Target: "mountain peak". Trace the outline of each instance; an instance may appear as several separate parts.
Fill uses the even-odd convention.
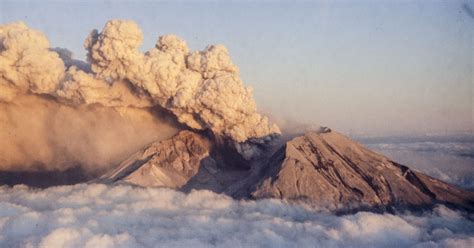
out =
[[[318,205],[335,209],[382,208],[397,206],[428,206],[438,203],[453,205],[473,210],[474,193],[465,191],[402,165],[392,161],[386,157],[369,150],[362,145],[335,131],[323,132],[317,132],[311,131],[286,143],[285,148],[279,150],[265,167],[262,178],[251,193],[254,198],[261,198],[272,197],[303,200],[307,200]]]
[[[153,143],[134,154],[124,161],[115,169],[106,174],[99,179],[100,182],[110,183],[118,181],[142,186],[160,186],[174,188],[178,188],[184,185],[192,177],[198,172],[201,162],[204,158],[208,157],[211,149],[211,144],[209,140],[203,136],[191,131],[182,131],[170,139]]]

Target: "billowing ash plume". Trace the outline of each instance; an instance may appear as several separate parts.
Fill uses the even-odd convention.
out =
[[[37,141],[27,141],[27,137],[32,137],[53,139],[57,145],[62,146],[56,137],[51,138],[48,128],[49,115],[42,115],[38,113],[64,112],[64,119],[71,119],[86,112],[99,113],[98,108],[112,116],[116,114],[123,119],[114,121],[120,125],[131,122],[130,126],[137,127],[136,121],[125,118],[124,112],[130,113],[136,111],[146,112],[151,116],[150,109],[158,106],[171,112],[179,122],[191,128],[201,130],[209,130],[217,137],[231,142],[244,157],[250,158],[259,153],[258,145],[269,141],[280,132],[277,126],[270,123],[268,119],[257,112],[251,89],[243,85],[237,67],[232,63],[226,48],[221,45],[209,46],[203,51],[191,52],[184,41],[173,35],[159,37],[155,47],[143,54],[138,50],[143,38],[142,32],[133,21],[113,20],[107,23],[101,32],[93,30],[87,38],[84,45],[88,52],[88,60],[89,64],[72,59],[72,55],[68,50],[60,48],[51,48],[47,39],[41,32],[31,29],[22,23],[14,23],[0,26],[0,103],[1,111],[0,136],[4,137],[0,155],[3,159],[3,167],[10,162],[11,154],[19,154]],[[51,162],[39,155],[48,150],[51,144],[37,144],[35,156],[30,162]],[[39,110],[31,112],[29,118],[15,116],[11,114],[26,106]],[[91,121],[85,121],[84,132],[100,133],[99,125],[93,122],[90,114]],[[154,138],[158,132],[142,131],[137,131],[137,145],[149,140],[141,136],[152,133]],[[158,117],[154,124],[150,120],[139,128],[154,128],[163,126]],[[21,122],[30,123],[29,126],[40,126],[44,136],[31,132],[36,129],[23,124],[24,131],[18,128]],[[59,120],[55,128],[67,130],[67,126],[63,126]],[[120,136],[121,128],[112,128]],[[16,147],[15,153],[8,150],[12,147]],[[23,132],[19,140],[16,132]],[[77,150],[73,149],[68,152],[74,154]],[[18,160],[17,163],[29,162]],[[133,142],[130,136],[128,141]]]
[[[179,121],[192,128],[199,129],[210,129],[215,135],[228,137],[237,142],[242,142],[255,137],[262,137],[279,132],[278,128],[257,112],[251,89],[244,86],[238,75],[238,69],[231,61],[226,48],[220,45],[210,46],[203,51],[190,53],[186,43],[174,35],[169,35],[160,37],[155,47],[143,55],[138,49],[142,41],[142,33],[136,24],[130,21],[113,20],[107,23],[103,30],[99,33],[95,30],[90,34],[85,43],[85,47],[89,51],[88,58],[96,78],[103,80],[104,84],[120,81],[126,81],[130,83],[140,99],[146,99],[152,104],[158,104],[174,113]]]
[[[12,101],[17,95],[29,93],[42,94],[49,94],[54,92],[60,81],[64,78],[65,72],[65,68],[63,63],[57,53],[49,51],[49,43],[46,37],[42,33],[29,29],[24,23],[14,23],[9,25],[0,26],[0,101]]]

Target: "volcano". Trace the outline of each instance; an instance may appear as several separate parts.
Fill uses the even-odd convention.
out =
[[[285,142],[278,138],[281,134],[280,128],[258,110],[252,89],[242,81],[238,67],[233,63],[227,47],[219,44],[211,45],[202,50],[192,51],[184,40],[173,34],[160,36],[155,45],[145,52],[141,48],[143,33],[135,21],[115,19],[107,22],[101,31],[93,29],[85,39],[84,46],[87,52],[87,63],[74,60],[68,49],[51,47],[45,35],[21,22],[0,25],[0,180],[12,185],[22,180],[32,181],[37,187],[46,187],[56,184],[75,183],[88,180],[109,184],[123,183],[146,187],[168,187],[186,192],[196,189],[205,189],[242,199],[278,198],[293,201],[302,201],[318,206],[336,210],[369,209],[390,209],[394,207],[424,207],[440,203],[473,211],[474,194],[425,175],[371,151],[341,134],[326,128],[304,134]],[[123,157],[153,140],[159,140],[146,146],[120,163]]]
[[[274,198],[305,202],[314,206],[338,211],[367,210],[390,210],[396,208],[427,208],[439,203],[470,211],[474,211],[474,193],[467,191],[434,178],[395,162],[384,156],[376,153],[343,135],[326,127],[316,131],[311,131],[292,139],[276,148],[272,154],[262,155],[259,159],[247,160],[239,158],[240,154],[229,149],[205,135],[190,131],[182,131],[171,139],[154,143],[141,150],[123,162],[116,168],[105,174],[94,182],[111,183],[124,183],[147,187],[154,186],[173,188],[187,192],[194,189],[205,189],[229,195],[235,198],[251,199]]]

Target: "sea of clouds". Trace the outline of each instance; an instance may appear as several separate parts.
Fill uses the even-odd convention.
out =
[[[238,201],[226,196],[203,190],[196,191],[186,194],[169,189],[157,188],[141,188],[124,185],[79,184],[72,186],[52,187],[44,190],[32,189],[25,186],[0,187],[0,247],[474,247],[474,222],[470,221],[474,216],[452,210],[440,205],[428,212],[415,214],[408,212],[393,214],[381,214],[364,212],[348,215],[337,216],[322,210],[317,211],[304,206],[274,199],[254,201]]]
[[[362,141],[368,148],[385,155],[397,162],[418,170],[431,176],[448,182],[470,190],[474,190],[474,138],[470,137],[461,139],[457,138],[444,137],[436,139],[425,139],[413,138],[404,140],[392,139],[382,139],[374,141]]]

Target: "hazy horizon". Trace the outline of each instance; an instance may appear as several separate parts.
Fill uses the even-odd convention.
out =
[[[266,2],[262,3],[246,2],[166,3],[142,2],[138,6],[126,1],[114,2],[78,2],[0,1],[0,23],[23,21],[31,27],[44,33],[49,39],[52,47],[62,47],[72,51],[77,59],[84,59],[86,53],[81,44],[93,28],[101,29],[106,21],[113,18],[132,19],[140,25],[144,34],[144,42],[140,49],[145,51],[153,47],[158,35],[173,33],[186,40],[192,50],[204,49],[208,44],[222,44],[227,47],[234,62],[240,69],[240,74],[245,84],[253,87],[258,108],[278,121],[284,120],[306,124],[315,123],[328,126],[352,135],[408,135],[473,133],[474,119],[473,96],[473,29],[472,2],[459,1],[439,2],[414,1],[406,2],[376,2],[369,1],[353,2],[339,1],[334,3],[326,1],[310,2]]]

